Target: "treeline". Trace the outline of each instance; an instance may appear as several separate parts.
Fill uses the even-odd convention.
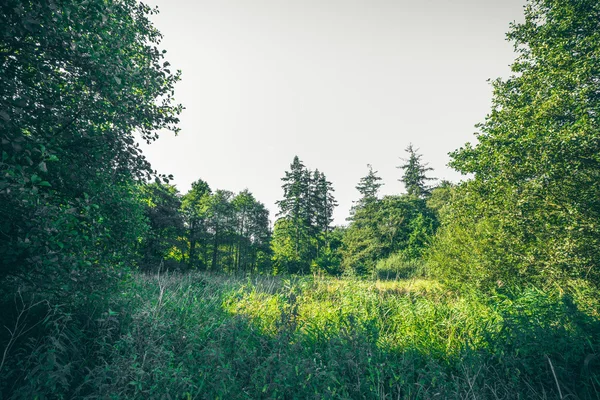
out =
[[[158,268],[184,270],[206,270],[218,272],[258,272],[270,274],[294,274],[315,273],[368,275],[374,272],[377,261],[398,253],[404,261],[419,260],[438,227],[437,211],[426,203],[433,192],[426,182],[431,179],[424,174],[429,171],[412,145],[407,148],[408,155],[401,179],[407,189],[407,194],[378,198],[379,178],[369,165],[369,174],[360,180],[357,188],[362,197],[354,205],[348,227],[332,227],[334,209],[337,205],[332,184],[321,171],[308,169],[296,155],[282,179],[283,198],[277,202],[279,210],[272,234],[270,229],[269,212],[248,190],[236,194],[223,190],[212,192],[208,184],[202,180],[194,182],[189,192],[182,196],[174,186],[163,183],[142,184],[138,188],[147,230],[137,239],[139,255],[136,264],[141,271],[155,272]]]
[[[269,271],[271,263],[269,213],[263,204],[255,199],[249,191],[245,190],[237,194],[222,189],[212,192],[208,184],[201,179],[192,184],[191,190],[182,196],[175,187],[167,184],[155,183],[141,186],[141,198],[148,224],[147,234],[139,238],[140,246],[139,268],[143,271],[156,272],[158,268],[185,270],[193,269],[226,272],[248,272]]]
[[[147,18],[156,11],[134,1],[97,2],[84,13],[76,2],[41,2],[39,6],[18,0],[2,3],[2,21],[0,107],[1,151],[0,174],[0,279],[16,288],[23,283],[61,296],[84,287],[102,287],[133,266],[148,271],[159,267],[235,272],[296,273],[311,272],[369,274],[377,271],[379,262],[393,256],[397,263],[422,264],[422,273],[490,288],[511,284],[561,282],[572,278],[599,282],[600,238],[600,151],[598,79],[597,2],[557,2],[534,0],[526,10],[526,22],[514,25],[508,35],[519,51],[510,79],[494,81],[493,110],[479,127],[477,142],[452,153],[452,167],[473,177],[454,187],[446,182],[434,187],[428,186],[427,167],[411,146],[401,170],[407,194],[378,198],[380,179],[371,168],[357,186],[360,196],[353,207],[347,227],[332,227],[332,214],[336,204],[331,183],[321,171],[307,169],[297,157],[283,177],[283,194],[272,234],[269,230],[268,210],[248,192],[213,191],[199,179],[188,194],[181,195],[150,167],[136,143],[134,132],[150,143],[160,128],[175,131],[181,107],[174,102],[174,86],[181,73],[172,69],[159,47],[161,36]]]
[[[283,199],[277,202],[279,209],[279,218],[275,224],[273,245],[274,257],[274,272],[303,273],[311,272],[316,265],[326,269],[331,265],[332,249],[332,242],[335,248],[339,245],[335,239],[337,235],[332,233],[333,210],[338,205],[333,195],[333,187],[324,174],[317,170],[313,171],[307,169],[296,155],[282,181],[284,194]]]
[[[413,147],[408,145],[406,163],[400,166],[403,171],[400,179],[406,187],[406,194],[378,198],[378,191],[382,184],[370,165],[368,175],[361,179],[357,187],[361,196],[352,208],[348,227],[331,227],[333,210],[337,204],[333,195],[333,186],[319,170],[311,172],[296,156],[282,180],[284,196],[278,203],[280,209],[273,233],[273,248],[274,273],[326,273],[335,275],[348,274],[363,276],[374,273],[377,261],[397,254],[403,262],[409,262],[421,259],[422,253],[433,236],[438,225],[437,211],[426,204],[432,192],[426,181],[433,179],[425,175],[430,170]]]

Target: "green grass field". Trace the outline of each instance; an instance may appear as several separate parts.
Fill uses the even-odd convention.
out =
[[[507,296],[487,297],[474,293],[460,294],[433,280],[372,281],[347,278],[295,277],[288,278],[260,276],[240,277],[193,273],[185,275],[135,275],[92,324],[93,333],[79,339],[69,327],[72,321],[55,321],[56,329],[31,357],[39,357],[25,368],[38,368],[29,375],[36,378],[16,392],[18,398],[34,398],[36,393],[68,393],[68,396],[93,398],[294,399],[416,399],[441,398],[482,399],[510,399],[599,398],[600,392],[598,295],[575,283],[569,292],[545,293],[532,289]],[[44,357],[54,358],[49,369],[44,371]]]

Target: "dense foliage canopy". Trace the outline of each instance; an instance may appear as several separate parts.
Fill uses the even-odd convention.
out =
[[[133,0],[117,1],[91,0],[84,7],[77,1],[38,1],[7,0],[0,5],[0,116],[1,154],[0,173],[0,279],[13,275],[54,292],[60,287],[65,294],[73,284],[91,280],[100,269],[112,269],[121,262],[135,263],[135,241],[146,229],[134,184],[150,177],[152,171],[136,143],[135,134],[149,142],[156,139],[158,129],[177,130],[176,125],[181,107],[173,103],[173,90],[180,73],[171,71],[162,51],[158,47],[162,36],[148,20],[154,10]]]
[[[600,282],[600,127],[599,123],[600,103],[600,3],[593,0],[571,1],[536,0],[529,3],[525,11],[525,23],[513,25],[508,35],[519,55],[512,67],[514,75],[508,79],[494,81],[493,109],[481,126],[476,145],[468,144],[453,154],[452,166],[463,172],[473,174],[474,178],[461,186],[443,236],[444,243],[436,251],[436,267],[454,278],[458,275],[470,280],[471,270],[481,271],[477,279],[497,283],[534,281],[539,283],[559,282],[567,278],[583,278]],[[444,247],[453,249],[446,257]],[[475,253],[468,248],[481,250]]]

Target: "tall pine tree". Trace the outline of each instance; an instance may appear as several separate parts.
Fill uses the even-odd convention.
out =
[[[401,179],[399,179],[405,186],[408,195],[420,198],[424,198],[430,194],[430,188],[425,182],[432,180],[436,178],[427,177],[425,174],[433,169],[421,161],[422,155],[418,153],[418,149],[414,149],[413,145],[411,143],[405,150],[408,154],[408,158],[404,159],[405,163],[397,168],[401,169],[404,171]]]
[[[280,209],[273,236],[273,248],[276,271],[299,272],[308,272],[319,254],[320,249],[327,245],[328,236],[333,218],[333,211],[337,203],[334,198],[332,185],[321,172],[308,170],[296,155],[282,181],[284,194],[283,199],[277,202]]]
[[[379,190],[384,184],[379,182],[383,179],[377,175],[377,171],[373,171],[372,164],[367,164],[369,171],[366,176],[361,178],[356,188],[359,192],[361,196],[360,198],[353,207],[351,211],[351,215],[355,214],[356,209],[363,207],[377,199],[378,194]]]

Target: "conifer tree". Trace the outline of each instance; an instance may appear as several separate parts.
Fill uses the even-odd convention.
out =
[[[333,221],[333,212],[337,204],[337,202],[333,194],[334,190],[331,182],[327,180],[326,175],[316,170],[313,175],[313,179],[312,192],[314,220],[313,224],[316,237],[322,236],[323,241],[326,246],[328,245],[328,234],[331,229],[331,224]]]
[[[283,199],[275,203],[279,206],[280,210],[277,216],[289,221],[286,229],[291,230],[290,234],[294,247],[295,257],[299,258],[302,251],[301,244],[306,236],[306,230],[310,223],[310,214],[309,196],[310,186],[310,174],[304,165],[296,155],[290,167],[290,171],[286,171],[285,176],[282,180],[284,183],[282,187],[284,191]]]
[[[385,184],[378,182],[382,180],[377,174],[377,171],[373,171],[372,164],[367,164],[369,171],[366,176],[361,178],[356,188],[359,192],[361,194],[361,198],[357,201],[357,206],[360,207],[372,201],[377,199],[378,191]]]
[[[426,184],[427,181],[436,179],[435,178],[427,177],[426,172],[434,170],[426,164],[421,161],[422,155],[418,153],[418,149],[414,149],[412,144],[410,144],[405,150],[408,154],[408,158],[404,159],[405,163],[397,168],[404,170],[402,178],[400,180],[405,186],[408,195],[423,198],[430,194],[430,189]]]
[[[337,204],[333,195],[332,185],[320,171],[309,171],[296,156],[282,180],[284,193],[283,199],[277,202],[280,209],[275,227],[273,245],[276,269],[291,272],[308,272],[324,244],[327,244],[327,239],[333,217],[333,210]]]

